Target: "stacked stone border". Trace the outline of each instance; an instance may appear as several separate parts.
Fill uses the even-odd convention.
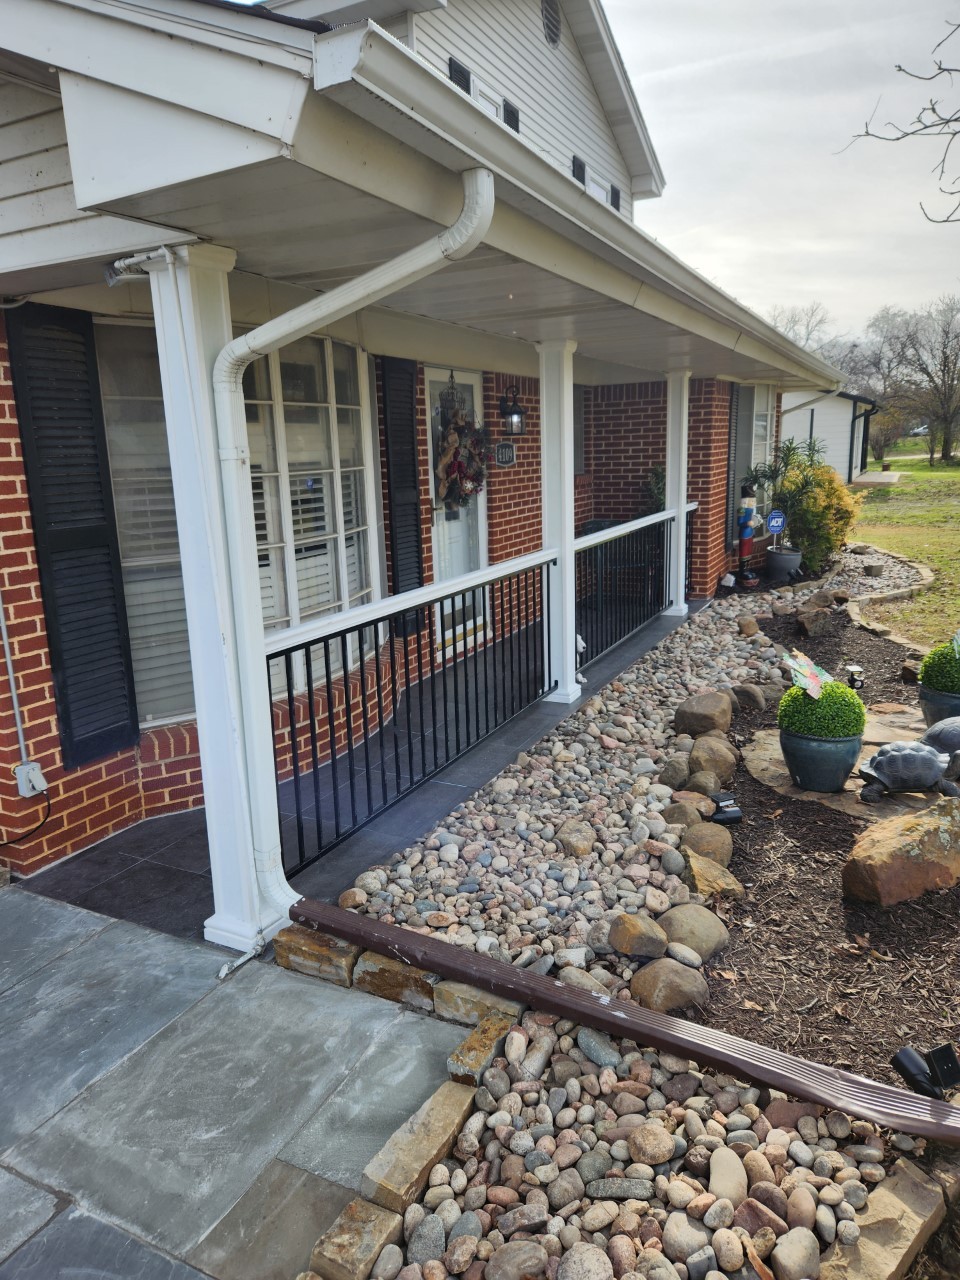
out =
[[[507,1034],[525,1011],[524,1006],[459,982],[444,979],[410,964],[295,924],[283,930],[273,942],[279,966],[340,986],[356,989],[472,1029],[447,1060],[449,1079],[394,1133],[363,1171],[359,1193],[315,1244],[308,1271],[299,1273],[297,1280],[367,1280],[383,1248],[403,1240],[403,1213],[423,1195],[432,1167],[449,1155],[471,1110],[484,1072],[503,1051]],[[861,1237],[854,1247],[831,1246],[821,1259],[820,1280],[900,1280],[944,1220],[949,1209],[960,1203],[960,1164],[940,1156],[926,1168],[905,1157],[898,1158],[886,1179],[871,1191],[864,1211],[856,1215]]]

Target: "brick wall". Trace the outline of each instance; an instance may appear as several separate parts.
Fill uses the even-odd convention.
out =
[[[698,502],[693,528],[692,593],[695,597],[713,596],[719,579],[726,572],[729,559],[727,550],[726,525],[730,396],[730,384],[710,379],[693,379],[690,386],[688,481],[688,500]]]
[[[487,475],[488,550],[491,564],[537,551],[542,547],[542,503],[540,474],[541,448],[539,380],[501,373],[485,373],[483,379],[483,416],[493,450],[501,435],[500,398],[509,386],[519,387],[518,402],[527,410],[524,437],[515,438],[516,464],[506,469],[490,463]]]
[[[651,382],[638,384],[612,385],[592,388],[588,398],[586,421],[589,446],[586,452],[592,482],[593,518],[623,521],[635,519],[653,511],[648,483],[653,467],[664,465],[666,456],[666,382]]]
[[[26,874],[149,816],[203,803],[195,725],[189,724],[156,728],[144,733],[138,747],[70,771],[63,770],[53,692],[52,676],[20,439],[11,380],[4,321],[0,313],[0,576],[28,752],[41,766],[49,787],[50,817],[38,834],[0,849],[0,862]],[[6,670],[0,667],[0,840],[14,840],[17,832],[29,830],[43,818],[45,805],[41,798],[26,800],[18,796],[11,769],[20,759]]]

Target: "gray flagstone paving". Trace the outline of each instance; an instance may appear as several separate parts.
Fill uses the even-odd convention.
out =
[[[15,887],[0,890],[0,993],[15,984],[112,924],[112,920],[77,908],[57,903]]]
[[[204,1280],[201,1273],[179,1261],[167,1258],[121,1231],[72,1208],[59,1217],[43,1232],[35,1236],[0,1266],[0,1280]]]
[[[0,1254],[0,1260],[5,1258],[42,1227],[56,1213],[57,1201],[55,1197],[12,1174],[0,1168]]]

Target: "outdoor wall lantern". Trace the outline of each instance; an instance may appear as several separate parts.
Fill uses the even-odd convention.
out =
[[[500,414],[503,421],[503,435],[507,437],[517,437],[525,435],[525,421],[527,410],[518,403],[519,386],[513,385],[506,388],[506,393],[500,399]]]

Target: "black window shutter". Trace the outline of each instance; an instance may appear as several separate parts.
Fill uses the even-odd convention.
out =
[[[469,95],[471,92],[471,72],[465,65],[454,58],[450,56],[449,61],[449,78],[456,86]]]
[[[503,105],[503,120],[507,127],[520,134],[520,110],[514,105],[504,98]]]
[[[615,185],[610,188],[610,203],[612,208],[617,211],[621,211],[621,190]]]
[[[72,769],[136,744],[139,734],[131,657],[91,316],[79,311],[29,304],[7,315],[13,384],[24,454],[51,661],[64,767]]]
[[[397,594],[416,589],[424,583],[420,505],[416,410],[417,365],[414,361],[384,357],[382,361],[382,383],[388,490],[390,507],[390,538],[392,565],[392,593]]]
[[[581,184],[585,185],[586,181],[586,166],[584,161],[575,155],[572,162],[572,173],[575,180]]]

